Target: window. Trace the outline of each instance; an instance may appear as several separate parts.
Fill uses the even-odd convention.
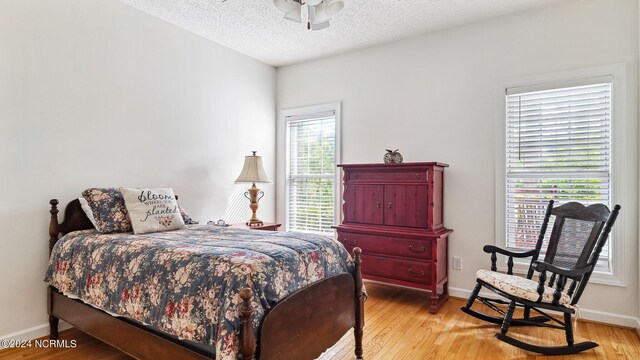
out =
[[[325,106],[311,108],[293,109],[285,112],[285,143],[286,183],[285,195],[286,199],[286,230],[329,234],[333,233],[332,225],[336,224],[337,206],[337,167],[339,143],[337,134],[339,121],[339,113],[335,108],[327,110]]]
[[[537,238],[548,201],[553,199],[560,204],[575,200],[586,205],[598,202],[611,206],[625,198],[624,165],[628,162],[626,154],[625,113],[626,76],[624,63],[522,80],[500,87],[504,111],[500,126],[504,146],[498,152],[497,181],[497,245],[520,249],[532,248]],[[623,285],[624,224],[618,223],[601,255],[592,279],[596,282],[613,285]],[[516,264],[515,270],[526,271],[526,266]],[[552,231],[549,226],[547,236]]]
[[[527,249],[534,247],[549,199],[556,200],[558,204],[575,201],[588,205],[594,203],[603,203],[611,207],[612,173],[612,76],[580,81],[580,85],[550,87],[534,89],[512,88],[506,90],[506,138],[505,189],[506,195],[505,224],[506,246],[510,248]],[[612,244],[615,240],[613,236],[602,251],[596,271],[612,273]],[[552,228],[551,223],[546,234],[548,239]]]

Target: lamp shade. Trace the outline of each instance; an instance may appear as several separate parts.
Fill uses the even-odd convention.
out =
[[[254,155],[246,156],[243,168],[240,175],[235,181],[235,183],[255,183],[253,182],[271,183],[271,181],[268,177],[265,171],[263,166],[262,157],[254,154],[257,152],[253,152]]]

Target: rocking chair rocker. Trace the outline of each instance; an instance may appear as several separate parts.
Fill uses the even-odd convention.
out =
[[[490,245],[484,246],[483,251],[491,254],[491,271],[481,270],[477,271],[477,283],[462,311],[482,320],[501,325],[500,332],[495,336],[500,340],[524,350],[547,355],[564,355],[575,354],[598,346],[598,344],[590,341],[574,344],[571,316],[576,312],[578,302],[589,280],[621,207],[617,204],[611,212],[605,205],[597,204],[586,207],[579,203],[571,202],[554,208],[552,199],[548,205],[535,248],[524,252],[516,252]],[[529,325],[565,330],[567,346],[539,346],[521,341],[507,335],[510,326],[522,326]],[[533,257],[526,278],[513,276],[513,258]],[[538,261],[551,214],[556,216],[543,261]],[[471,308],[476,299],[501,315],[495,316],[481,313]],[[497,254],[508,255],[507,274],[497,272]],[[478,294],[483,287],[508,300],[487,298]],[[556,319],[543,310],[557,311],[563,313],[563,321]],[[515,307],[523,307],[523,318],[513,319]],[[498,307],[497,304],[508,305],[506,311]],[[539,316],[531,317],[531,310],[535,311]],[[538,276],[538,282],[532,279],[535,272]],[[546,285],[547,273],[551,275]],[[567,281],[571,282],[565,293]]]

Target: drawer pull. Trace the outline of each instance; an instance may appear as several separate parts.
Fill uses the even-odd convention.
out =
[[[392,205],[392,204],[390,201],[387,205],[387,208],[390,209],[391,209]]]
[[[423,277],[425,274],[423,270],[422,269],[420,273],[416,273],[412,271],[412,268],[410,268],[409,267],[408,272],[411,276],[418,277]]]
[[[416,173],[415,176],[416,179],[420,179],[421,175],[418,173]]]
[[[359,174],[355,174],[354,176],[355,177],[353,178],[357,180],[359,178]]]
[[[379,210],[381,207],[381,203],[379,200],[376,204],[376,206]]]
[[[426,250],[427,249],[423,246],[418,249],[415,248],[411,245],[409,245],[409,250],[414,253],[420,254],[425,252]]]
[[[358,244],[357,240],[351,240],[351,242],[346,238],[344,238],[343,241],[346,245],[351,246],[356,246]]]

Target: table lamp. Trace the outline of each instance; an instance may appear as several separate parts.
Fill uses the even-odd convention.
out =
[[[247,190],[244,194],[245,197],[250,200],[250,207],[252,211],[252,218],[246,222],[246,225],[251,226],[260,226],[264,224],[256,215],[259,200],[264,196],[264,192],[257,188],[255,183],[258,182],[267,183],[271,183],[271,181],[266,174],[263,166],[262,157],[256,155],[257,151],[252,151],[253,154],[249,156],[245,156],[244,166],[239,176],[235,181],[236,184],[243,183],[252,183],[252,187]]]

